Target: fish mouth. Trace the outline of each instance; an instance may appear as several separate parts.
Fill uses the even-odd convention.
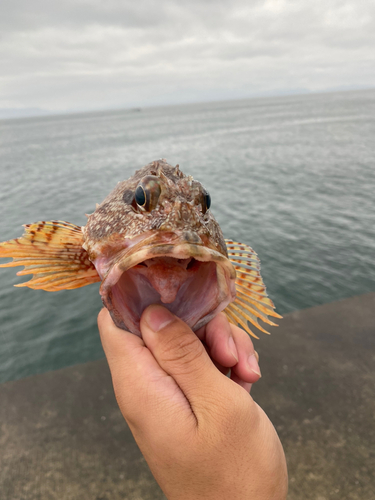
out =
[[[122,250],[108,266],[100,288],[100,292],[103,303],[110,313],[117,326],[140,336],[140,318],[145,308],[151,304],[161,304],[184,321],[195,331],[203,326],[236,298],[235,279],[236,275],[234,267],[227,257],[206,243],[195,233],[186,231],[181,234],[171,233],[159,234],[145,237]],[[99,273],[103,266],[103,260],[99,266],[95,263]]]

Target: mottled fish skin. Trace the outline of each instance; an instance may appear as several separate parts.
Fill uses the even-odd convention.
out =
[[[139,170],[129,179],[118,183],[116,187],[88,218],[88,222],[83,229],[84,237],[84,247],[93,261],[103,250],[108,242],[112,244],[120,234],[128,239],[132,239],[149,231],[172,231],[177,230],[189,233],[193,232],[203,238],[205,242],[227,257],[227,250],[221,229],[210,210],[203,213],[200,207],[204,190],[203,186],[191,177],[184,174],[179,170],[179,166],[173,167],[163,159],[151,163]],[[158,206],[150,212],[142,212],[135,210],[133,201],[135,189],[141,180],[148,175],[153,175],[160,178],[162,190],[158,202]]]

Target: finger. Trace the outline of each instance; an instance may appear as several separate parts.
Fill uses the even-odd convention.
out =
[[[251,383],[246,382],[238,377],[237,376],[236,374],[232,372],[230,378],[236,383],[242,387],[250,394],[251,388],[253,384]]]
[[[140,350],[144,345],[143,340],[139,337],[124,330],[117,328],[114,324],[107,309],[103,307],[98,316],[98,327],[102,343],[108,362],[111,366],[125,356],[127,358],[133,349]]]
[[[230,368],[237,364],[239,360],[239,354],[232,334],[232,330],[229,322],[225,314],[220,313],[206,325],[204,337],[204,341],[208,349],[210,356],[214,361],[216,363],[224,367]]]
[[[239,360],[237,364],[231,369],[231,373],[241,380],[246,383],[253,383],[259,380],[261,374],[257,358],[257,354],[250,338],[245,331],[236,326],[231,324],[232,335],[238,352]]]
[[[254,348],[251,340],[245,331],[229,323],[226,317],[222,312],[196,333],[205,344],[207,351],[212,359],[216,367],[224,374],[228,373],[228,368],[231,368],[231,379],[248,390],[250,388],[250,384],[256,382],[260,377],[260,370],[257,362],[259,357]],[[233,349],[233,343],[237,346]],[[255,360],[253,358],[254,354]]]
[[[186,324],[163,307],[155,304],[147,308],[142,315],[140,324],[143,340],[163,370],[172,376],[186,397],[194,411],[205,411],[209,405],[209,399],[220,397],[222,385],[230,381],[219,372],[210,359],[202,343],[195,334]]]
[[[181,420],[186,414],[187,418],[192,418],[191,408],[176,383],[160,366],[141,338],[131,333],[118,328],[114,324],[107,309],[103,309],[98,316],[98,324],[102,343],[110,369],[116,398],[123,415],[132,429],[141,429],[150,433],[162,420],[168,427],[168,419],[178,411]],[[150,422],[150,414],[153,417]]]

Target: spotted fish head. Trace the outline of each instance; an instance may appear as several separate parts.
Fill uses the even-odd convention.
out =
[[[110,312],[115,324],[140,335],[139,323],[142,312],[149,304],[156,303],[162,304],[189,324],[195,330],[204,325],[235,298],[235,270],[227,255],[226,245],[220,228],[210,210],[210,195],[200,183],[182,173],[178,166],[172,167],[163,160],[153,162],[137,172],[128,180],[119,183],[116,187],[89,217],[83,232],[84,246],[102,281],[100,291],[103,302]]]

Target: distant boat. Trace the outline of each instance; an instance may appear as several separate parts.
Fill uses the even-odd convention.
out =
[[[140,108],[132,108],[128,111],[133,112],[140,112],[143,110]]]

